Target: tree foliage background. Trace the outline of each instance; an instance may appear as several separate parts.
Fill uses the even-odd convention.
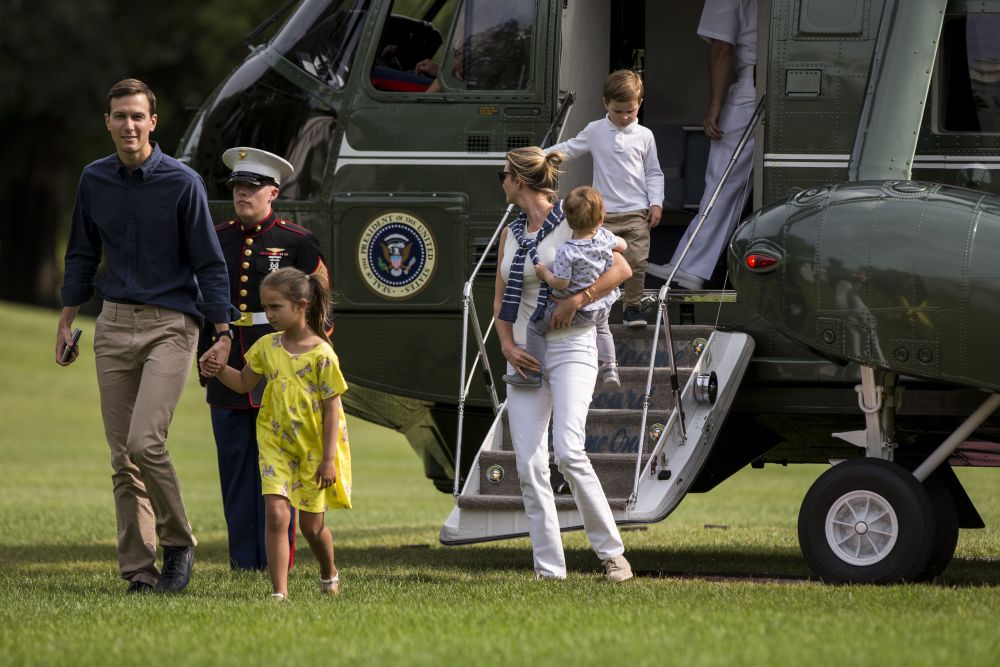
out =
[[[120,79],[132,76],[146,81],[157,95],[159,124],[153,136],[167,153],[173,153],[196,108],[249,51],[243,42],[248,33],[285,3],[281,0],[173,0],[157,3],[113,0],[4,0],[0,41],[0,186],[7,212],[0,226],[0,299],[42,305],[58,305],[63,253],[79,174],[85,165],[115,150],[104,125],[105,92]],[[273,26],[256,41],[261,42],[273,34]]]

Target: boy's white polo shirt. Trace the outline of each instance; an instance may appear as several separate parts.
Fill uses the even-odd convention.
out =
[[[644,209],[653,205],[662,206],[664,191],[664,177],[659,165],[655,141],[651,131],[635,122],[624,128],[619,128],[607,116],[588,124],[576,137],[546,149],[546,154],[559,149],[570,159],[589,153],[593,156],[593,186],[604,198],[606,213],[617,213]]]

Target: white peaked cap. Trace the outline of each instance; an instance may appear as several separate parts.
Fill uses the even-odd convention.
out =
[[[288,178],[294,171],[292,164],[279,156],[269,152],[254,148],[246,147],[234,147],[223,152],[222,161],[233,171],[226,183],[231,184],[236,181],[245,182],[255,185],[272,184],[278,186]]]

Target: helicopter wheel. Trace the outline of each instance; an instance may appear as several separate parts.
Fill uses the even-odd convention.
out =
[[[937,536],[937,512],[928,492],[905,468],[882,460],[869,458],[848,460],[833,466],[819,477],[806,494],[799,513],[798,528],[800,546],[807,561],[815,573],[826,583],[863,583],[888,584],[914,580],[929,567]]]
[[[932,552],[928,562],[920,573],[915,578],[919,581],[931,581],[943,572],[952,559],[958,542],[959,532],[958,513],[953,499],[947,485],[938,473],[934,473],[927,478],[923,485],[929,496],[936,514],[937,530],[934,540]]]

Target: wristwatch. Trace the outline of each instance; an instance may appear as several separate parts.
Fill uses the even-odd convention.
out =
[[[235,337],[234,329],[230,328],[222,331],[216,331],[212,338],[213,343],[218,341],[221,337],[226,337],[233,341]]]

